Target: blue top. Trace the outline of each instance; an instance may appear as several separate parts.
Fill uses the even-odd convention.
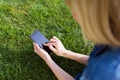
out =
[[[78,78],[78,80],[120,80],[120,46],[118,47],[119,46],[114,46],[100,45],[96,45],[90,55],[90,57],[88,61],[88,63],[81,76],[81,77]]]

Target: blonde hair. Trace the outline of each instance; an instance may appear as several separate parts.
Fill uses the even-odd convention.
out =
[[[80,23],[80,24],[82,28],[82,30],[84,34],[87,38],[95,43],[100,44],[104,44],[115,45],[119,46],[120,44],[120,8],[119,10],[120,6],[120,0],[65,0],[66,4],[70,7],[70,9],[74,10],[78,16],[77,16],[79,20],[78,23]]]

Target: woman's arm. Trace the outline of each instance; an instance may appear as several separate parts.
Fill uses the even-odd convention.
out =
[[[59,80],[73,80],[75,79],[61,68],[54,62],[46,51],[42,49],[35,43],[34,44],[34,52],[42,58],[50,68],[57,78]]]
[[[87,65],[88,60],[89,56],[78,53],[72,52],[68,50],[66,50],[64,46],[60,40],[56,37],[54,36],[50,41],[50,43],[46,44],[44,44],[44,45],[49,47],[56,55],[64,57],[69,58],[83,64]]]
[[[79,53],[72,52],[68,50],[66,50],[64,54],[64,57],[69,58],[76,61],[85,65],[87,65],[87,64],[89,57],[88,55],[84,55]]]
[[[51,59],[52,60],[46,61],[46,62],[49,67],[55,75],[56,76],[58,80],[74,80],[74,79],[71,75],[66,72],[61,68]]]

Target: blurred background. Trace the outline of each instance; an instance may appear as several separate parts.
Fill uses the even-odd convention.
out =
[[[53,36],[57,36],[63,43],[65,45],[66,49],[84,54],[89,54],[93,46],[93,44],[87,40],[84,40],[82,34],[80,27],[74,19],[73,19],[71,14],[64,2],[64,0],[0,0],[0,80],[57,80],[56,78],[49,68],[41,58],[40,58],[34,53],[33,48],[32,42],[29,36],[34,30],[38,29],[42,33],[49,39]],[[74,77],[77,73],[82,72],[84,66],[74,61],[60,57],[56,56],[54,53],[50,53],[51,56],[57,64]]]

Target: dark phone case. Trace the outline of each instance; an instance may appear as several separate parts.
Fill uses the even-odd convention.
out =
[[[49,40],[39,31],[37,30],[33,32],[30,36],[30,37],[33,41],[39,45],[39,47],[43,49],[49,53],[52,51],[49,49],[49,47],[42,45],[49,42]]]

